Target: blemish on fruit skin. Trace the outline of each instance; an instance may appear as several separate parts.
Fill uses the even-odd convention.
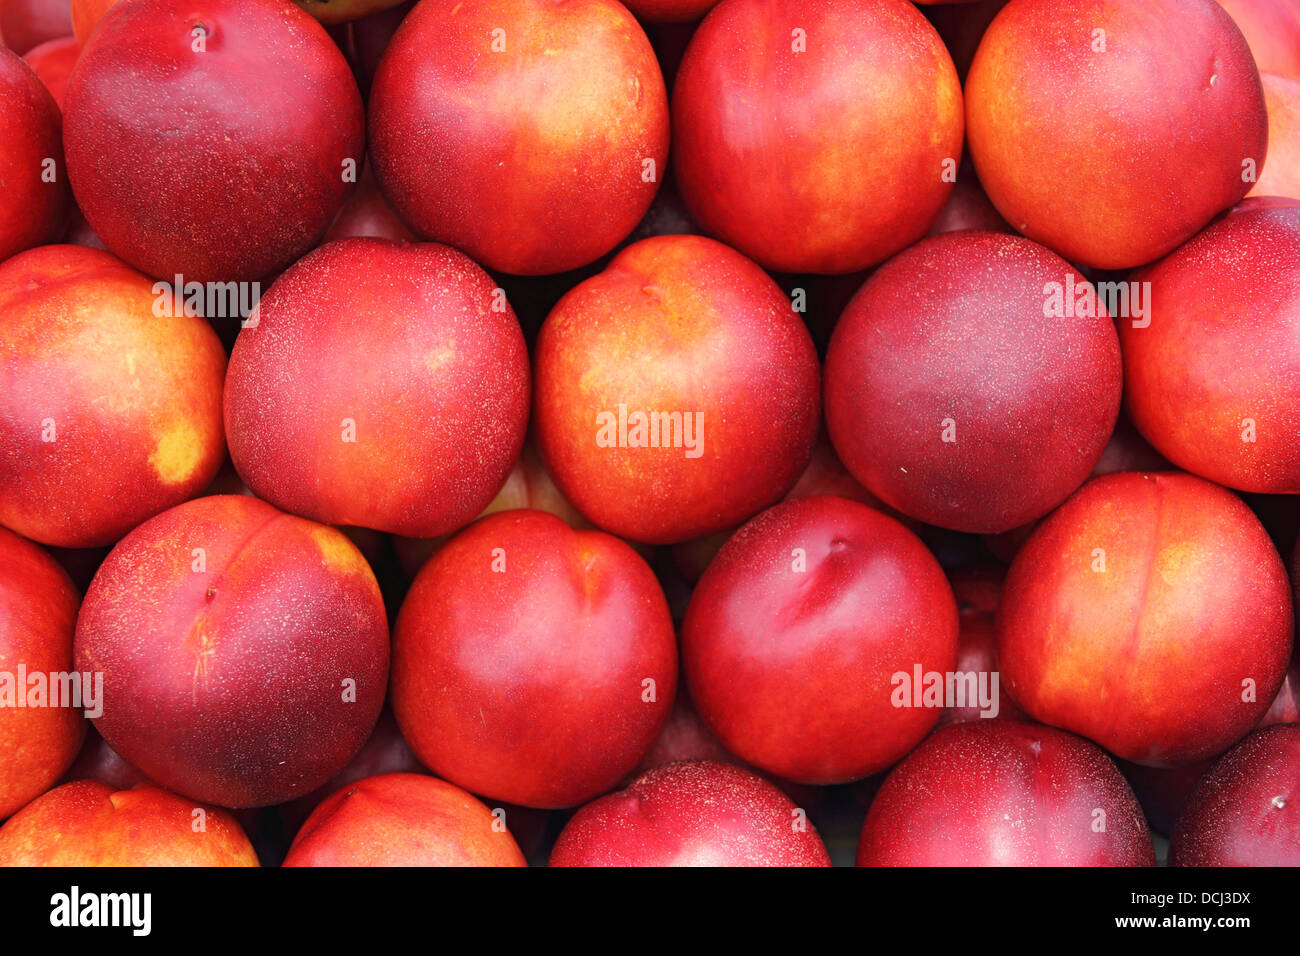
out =
[[[332,572],[347,573],[356,572],[364,562],[359,553],[344,534],[332,528],[323,526],[312,526],[309,533],[319,549],[326,568]]]
[[[149,464],[165,484],[180,484],[193,477],[203,457],[203,442],[197,430],[188,421],[178,421],[169,426],[162,434],[149,458]]]

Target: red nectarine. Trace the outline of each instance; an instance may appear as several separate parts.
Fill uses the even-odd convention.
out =
[[[676,645],[668,608],[652,571],[626,543],[599,531],[575,531],[551,514],[518,509],[481,518],[441,547],[419,572],[400,611],[394,632],[392,702],[403,735],[422,762],[437,774],[479,795],[532,807],[556,808],[574,805],[610,789],[632,769],[655,740],[672,706],[677,674]]]
[[[1116,766],[1100,749],[1068,733],[1018,721],[965,722],[938,730],[890,773],[872,803],[862,831],[857,858],[858,866],[1154,866],[1153,843],[1138,803]]]
[[[1097,268],[1122,269],[1149,263],[1189,239],[1215,215],[1245,195],[1263,163],[1267,144],[1267,118],[1260,80],[1246,42],[1223,9],[1211,0],[1094,0],[1086,3],[1010,0],[984,34],[969,73],[965,92],[968,144],[981,181],[992,203],[1012,226],[1073,262]]]
[[[108,248],[144,272],[170,280],[177,273],[194,282],[257,280],[284,267],[319,243],[350,189],[364,157],[363,108],[355,80],[342,54],[317,21],[285,0],[134,0],[109,8],[88,41],[69,82],[64,107],[68,171],[79,207]]]
[[[257,320],[241,329],[232,352],[225,387],[225,421],[232,462],[255,494],[285,510],[330,524],[355,525],[413,537],[433,537],[454,531],[473,520],[499,491],[520,452],[528,420],[529,376],[527,349],[515,316],[490,277],[464,255],[446,246],[354,238],[326,244],[285,271],[259,303]]]
[[[74,761],[87,728],[81,711],[103,702],[62,700],[59,678],[73,672],[72,640],[79,599],[66,573],[37,546],[0,527],[0,768],[0,821],[51,787]]]
[[[392,207],[420,236],[455,246],[489,268],[515,274],[542,275],[566,271],[594,261],[628,235],[649,206],[665,170],[669,130],[666,90],[649,41],[627,9],[613,0],[475,0],[422,0],[406,17],[384,53],[373,82],[369,103],[371,149],[379,184]]]
[[[70,203],[61,133],[60,110],[54,98],[31,67],[8,49],[0,47],[0,181],[4,186],[4,201],[0,205],[0,262],[30,247],[54,241],[64,228]]]
[[[1008,575],[999,614],[997,650],[1004,688],[1032,718],[1087,736],[1121,758],[1156,766],[1188,764],[1220,753],[1254,726],[1272,702],[1290,660],[1293,625],[1290,589],[1278,551],[1248,507],[1224,489],[1183,473],[1123,473],[1094,478],[1040,525],[1017,554]]]
[[[751,772],[735,766],[701,761],[676,763],[650,771],[623,790],[590,803],[577,812],[560,835],[550,857],[550,866],[830,866],[829,854],[815,828],[806,820],[806,813],[770,783]]]
[[[462,789],[444,781],[418,774],[397,773],[369,777],[342,787],[319,805],[296,836],[283,865],[287,867],[318,866],[526,866],[525,860],[507,826],[507,821]]]
[[[860,503],[826,495],[783,503],[757,516],[734,535],[711,563],[694,591],[682,629],[682,664],[698,711],[728,749],[760,769],[797,782],[824,784],[851,781],[886,768],[907,753],[935,725],[943,705],[919,706],[921,689],[899,696],[900,673],[910,688],[914,673],[952,672],[957,648],[957,616],[952,592],[937,562],[920,540],[894,520]]]
[[[769,269],[788,272],[849,273],[876,264],[923,236],[951,191],[962,149],[962,92],[952,61],[935,31],[911,3],[896,0],[722,0],[693,35],[677,76],[673,96],[674,165],[681,194],[703,228]]]
[[[95,781],[79,781],[60,786],[31,803],[0,828],[0,866],[129,867],[259,866],[258,859],[249,840],[231,814],[217,807],[200,805],[149,784],[122,791]]]
[[[103,672],[106,701],[95,727],[121,756],[161,785],[201,800],[237,808],[277,804],[312,791],[338,772],[361,747],[381,710],[388,671],[389,646],[384,605],[373,573],[353,544],[338,530],[285,514],[256,498],[214,495],[192,501],[150,519],[122,540],[106,559],[88,589],[77,624],[75,648],[78,670]]]
[[[1220,759],[1201,780],[1181,814],[1171,844],[1171,866],[1300,866],[1300,724],[1281,724],[1257,730]]]
[[[183,307],[163,310],[151,281],[110,254],[80,246],[62,245],[32,249],[0,265],[0,380],[6,384],[0,391],[0,523],[45,544],[77,548],[111,544],[145,519],[198,493],[211,481],[222,461],[221,388],[227,357],[210,325]]]
[[[1175,465],[1228,487],[1269,494],[1300,493],[1300,284],[1300,207],[1276,206],[1233,212],[1154,266],[1135,275],[1135,280],[1150,284],[1150,313],[1143,322],[1120,322],[1128,407],[1135,424],[1152,445]]]
[[[753,263],[720,243],[699,236],[662,236],[635,243],[619,253],[602,273],[578,285],[555,306],[539,334],[536,350],[534,410],[540,454],[562,492],[596,526],[631,539],[656,544],[671,543],[730,528],[780,499],[793,485],[808,462],[818,426],[818,364],[810,335],[777,285]]]
[[[1121,357],[1115,329],[1092,286],[1067,263],[1043,247],[1017,236],[963,230],[925,239],[880,268],[848,305],[833,335],[827,357],[825,405],[829,434],[844,465],[865,487],[895,509],[927,523],[964,532],[999,533],[1023,525],[1056,507],[1089,476],[1112,432],[1119,412],[1122,387]]]

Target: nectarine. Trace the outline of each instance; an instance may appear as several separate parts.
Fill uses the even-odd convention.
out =
[[[353,544],[338,530],[288,515],[259,500],[240,496],[214,496],[194,500],[150,519],[122,540],[104,562],[88,589],[77,624],[75,648],[77,668],[104,674],[105,707],[95,726],[116,752],[159,784],[196,799],[238,808],[277,804],[312,791],[338,772],[361,747],[381,710],[388,671],[389,645],[384,606],[373,572]]]
[[[355,525],[412,537],[433,537],[454,531],[473,520],[499,491],[520,452],[527,424],[530,378],[526,346],[515,316],[489,276],[464,255],[446,246],[356,238],[327,243],[285,271],[259,303],[257,320],[241,329],[232,352],[225,388],[225,423],[233,465],[255,494],[285,510],[331,524]]]
[[[259,866],[258,859],[249,840],[231,814],[217,807],[200,805],[149,784],[122,791],[95,781],[79,781],[60,786],[31,803],[0,828],[0,866],[125,867]]]
[[[682,664],[697,710],[727,748],[758,768],[797,782],[823,784],[853,781],[890,766],[914,747],[937,722],[943,703],[919,707],[920,688],[900,703],[898,674],[911,683],[914,673],[952,672],[957,648],[957,616],[952,592],[936,560],[917,537],[881,512],[844,498],[820,496],[783,503],[759,515],[739,530],[712,561],[693,593],[682,629]]]
[[[1157,264],[1135,275],[1135,281],[1150,283],[1150,313],[1147,321],[1120,323],[1128,406],[1134,423],[1155,448],[1177,466],[1231,488],[1269,494],[1300,493],[1300,297],[1300,206],[1258,207],[1226,216]]]
[[[1124,269],[1151,262],[1189,239],[1213,217],[1245,195],[1264,161],[1267,142],[1267,119],[1262,88],[1249,48],[1230,18],[1214,0],[1095,0],[1089,3],[1010,0],[983,35],[966,84],[967,141],[982,184],[996,208],[1013,227],[1076,263],[1102,269]]]
[[[892,771],[873,800],[862,831],[857,858],[858,866],[1154,866],[1153,842],[1137,801],[1114,763],[1100,749],[1069,733],[1016,720],[963,722],[937,731]]]
[[[380,61],[369,99],[371,150],[379,183],[390,204],[418,235],[459,248],[490,269],[525,275],[551,274],[586,265],[609,251],[632,230],[649,206],[664,172],[669,136],[667,94],[648,39],[627,9],[613,0],[475,0],[422,0],[404,20]]]
[[[64,228],[70,203],[61,133],[61,119],[58,104],[34,70],[10,50],[0,47],[0,183],[4,183],[4,201],[0,205],[0,262],[30,247],[54,241]]]
[[[651,770],[626,788],[595,801],[580,809],[561,832],[550,858],[550,866],[830,866],[830,859],[822,840],[804,812],[773,785],[750,771],[726,764],[690,760]]]
[[[900,0],[722,0],[695,32],[677,75],[673,96],[674,165],[681,194],[704,229],[771,270],[832,274],[849,273],[876,264],[923,236],[951,191],[962,149],[962,91],[951,60],[936,32],[911,3]]]
[[[1300,867],[1300,724],[1280,724],[1257,730],[1216,762],[1212,769],[1202,778],[1180,816],[1171,844],[1171,866],[1257,866]]]
[[[221,388],[227,358],[212,327],[184,307],[163,309],[150,280],[109,253],[80,246],[58,245],[29,250],[0,265],[0,380],[6,384],[0,392],[0,523],[44,544],[79,548],[111,544],[142,521],[199,493],[215,476],[225,452],[221,420]]]
[[[57,678],[73,671],[73,634],[79,598],[66,573],[41,548],[0,527],[0,768],[0,821],[51,787],[74,761],[86,730],[79,701],[56,699]]]
[[[283,268],[320,242],[351,187],[364,157],[363,108],[355,80],[342,54],[316,19],[284,0],[136,0],[111,6],[93,32],[70,79],[64,103],[64,135],[71,184],[82,213],[109,249],[146,273],[169,280],[177,273],[194,282],[257,280]]]
[[[999,613],[997,651],[1004,687],[1030,717],[1090,738],[1121,758],[1155,766],[1189,764],[1218,754],[1250,730],[1268,708],[1281,683],[1291,654],[1293,624],[1289,583],[1278,552],[1256,517],[1237,497],[1217,486],[1183,473],[1122,473],[1092,479],[1036,529],[1011,563]]]
[[[399,613],[394,633],[392,699],[398,723],[415,754],[436,774],[483,797],[539,808],[570,807],[610,789],[634,767],[656,738],[672,705],[677,673],[676,644],[667,605],[652,571],[626,543],[599,531],[575,531],[551,514],[519,509],[482,518],[444,544],[420,570]]]
[[[307,820],[295,838],[283,865],[287,867],[318,866],[522,866],[527,865],[504,819],[462,789],[444,781],[418,774],[397,773],[369,777],[346,785],[325,799]]]
[[[1087,478],[1106,445],[1119,413],[1122,387],[1121,356],[1114,326],[1092,286],[1060,257],[1026,238],[963,230],[925,239],[877,270],[848,305],[832,337],[825,372],[826,420],[836,451],[852,475],[887,504],[926,523],[965,532],[998,533],[1023,525],[1056,507]]]
[[[793,485],[808,462],[819,424],[818,365],[811,337],[779,287],[752,262],[718,242],[698,236],[662,236],[635,243],[618,254],[604,271],[574,288],[551,310],[536,345],[534,410],[540,455],[561,491],[594,525],[646,544],[672,543],[733,527],[780,499]]]

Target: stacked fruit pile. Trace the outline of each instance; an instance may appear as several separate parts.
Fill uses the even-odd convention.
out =
[[[0,398],[0,822],[0,864],[824,865],[845,857],[865,864],[1154,864],[1278,864],[1300,865],[1300,673],[1292,659],[1300,495],[1300,0],[995,0],[920,6],[897,0],[444,0],[0,0]]]

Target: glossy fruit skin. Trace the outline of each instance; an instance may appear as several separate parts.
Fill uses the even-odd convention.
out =
[[[677,652],[671,620],[661,589],[649,567],[626,543],[599,531],[575,531],[549,513],[523,510],[491,514],[462,531],[436,552],[419,572],[401,609],[394,632],[392,702],[402,734],[421,761],[437,775],[486,798],[546,809],[573,806],[608,790],[629,772],[653,743],[669,714],[676,684]]]
[[[1284,76],[1262,72],[1261,77],[1269,118],[1269,140],[1267,158],[1257,181],[1250,191],[1249,196],[1277,196],[1300,200],[1300,76]]]
[[[872,803],[862,831],[857,858],[858,866],[1155,866],[1153,843],[1137,801],[1115,765],[1101,750],[1078,737],[1054,729],[1013,720],[990,720],[958,724],[938,730],[891,772]]]
[[[539,451],[562,493],[595,525],[629,539],[654,544],[674,543],[738,525],[788,492],[809,461],[819,422],[819,369],[811,337],[779,287],[752,262],[718,242],[698,236],[662,236],[635,243],[618,254],[604,271],[574,288],[551,311],[539,335],[535,353],[534,417]],[[696,457],[687,457],[686,436],[677,447],[607,447],[600,445],[602,415],[617,416],[620,405],[632,412],[678,412],[703,425]]]
[[[1150,327],[1120,326],[1126,378],[1126,398],[1133,422],[1158,451],[1179,467],[1231,488],[1269,494],[1300,493],[1300,452],[1295,423],[1300,416],[1300,303],[1294,291],[1300,282],[1300,208],[1279,206],[1232,213],[1160,262],[1135,276],[1136,281],[1151,282]]]
[[[1280,724],[1257,730],[1218,760],[1193,793],[1181,815],[1172,840],[1170,861],[1173,866],[1300,866],[1300,724]]]
[[[1179,766],[1217,755],[1250,730],[1267,710],[1283,678],[1291,652],[1293,626],[1290,591],[1280,556],[1253,513],[1232,493],[1184,473],[1125,473],[1094,478],[1040,525],[1018,553],[1007,576],[998,623],[998,654],[1004,688],[1032,718],[1088,737],[1117,756],[1150,766]]]
[[[880,268],[850,302],[833,334],[826,362],[825,406],[829,434],[844,465],[866,488],[903,513],[927,523],[964,532],[997,533],[1023,525],[1056,507],[1086,479],[1105,447],[1119,414],[1122,386],[1121,357],[1114,326],[1086,280],[1056,254],[1021,237],[966,230],[925,239]],[[1047,283],[1054,283],[1067,298],[1071,282],[1083,289],[1065,317],[1048,317]]]
[[[282,0],[134,0],[108,9],[87,43],[66,90],[64,136],[73,191],[88,222],[110,250],[148,274],[170,280],[176,273],[193,282],[256,280],[278,271],[318,244],[351,188],[347,163],[357,170],[364,159],[364,124],[361,98],[346,60],[318,22]],[[205,28],[202,53],[193,30]]]
[[[324,523],[354,525],[414,537],[432,537],[452,532],[473,520],[499,491],[520,451],[527,426],[530,390],[527,348],[517,321],[503,297],[495,310],[495,282],[464,255],[446,246],[356,238],[327,243],[284,272],[260,302],[258,324],[241,329],[233,350],[225,390],[225,425],[235,468],[256,495],[286,510]]]
[[[986,31],[971,67],[966,88],[967,141],[985,191],[1004,218],[1021,232],[1076,263],[1102,269],[1125,269],[1151,262],[1193,237],[1212,217],[1247,194],[1246,161],[1261,166],[1267,143],[1267,122],[1262,89],[1249,49],[1228,15],[1212,0],[1070,0],[1060,3],[1011,0]]]
[[[551,854],[550,866],[830,866],[830,857],[816,829],[804,820],[800,830],[800,809],[777,788],[752,772],[731,765],[701,761],[685,761],[650,770],[624,790],[602,797],[579,810],[562,831]]]
[[[55,241],[64,228],[71,203],[64,161],[60,111],[56,102],[32,68],[10,50],[0,47],[0,179],[5,185],[4,203],[0,205],[0,262],[30,247]],[[48,170],[54,181],[46,181]]]
[[[694,591],[682,629],[682,662],[697,710],[727,749],[759,768],[799,783],[846,783],[888,767],[914,747],[935,724],[941,709],[893,704],[894,676],[901,672],[910,678],[917,663],[924,673],[952,671],[957,654],[957,613],[951,590],[937,562],[919,539],[896,521],[865,505],[837,497],[821,496],[787,502],[765,511],[738,531],[713,560]]]
[[[108,253],[79,246],[59,245],[32,249],[0,264],[0,383],[0,524],[46,545],[79,548],[111,544],[142,521],[199,493],[215,476],[225,451],[221,420],[221,391],[226,355],[210,325],[192,314],[157,315],[158,298],[151,280]]]
[[[673,97],[674,169],[683,198],[704,229],[772,271],[846,274],[878,263],[923,236],[953,188],[944,176],[945,161],[958,162],[962,148],[962,93],[952,61],[937,34],[911,3],[893,0],[725,0],[713,10],[691,40],[675,82]]]
[[[665,170],[669,132],[667,94],[648,39],[629,12],[614,0],[583,0],[561,4],[540,0],[491,0],[469,4],[454,0],[422,0],[403,22],[380,61],[369,99],[371,149],[378,181],[389,203],[418,235],[457,247],[490,269],[521,275],[547,275],[586,265],[606,253],[631,232],[650,205]],[[653,161],[654,179],[643,178],[644,162]]]
[[[525,860],[509,830],[493,827],[498,822],[491,809],[460,788],[436,778],[419,774],[400,773],[374,776],[346,785],[331,795],[311,814],[294,840],[283,865],[287,867],[316,866],[526,866]]]
[[[96,781],[79,781],[60,786],[35,800],[0,827],[0,866],[121,867],[259,866],[258,859],[246,835],[228,811],[212,806],[204,806],[149,784],[122,791]]]
[[[288,515],[255,498],[223,495],[197,499],[152,518],[123,539],[101,566],[87,592],[78,621],[75,648],[78,669],[103,671],[106,705],[95,726],[115,751],[157,783],[201,800],[237,808],[279,804],[312,791],[340,770],[363,745],[381,708],[388,673],[389,645],[384,606],[374,575],[356,547],[338,530]]]
[[[20,665],[27,674],[64,674],[72,671],[72,638],[80,598],[64,570],[38,546],[0,527],[0,668],[13,683],[12,692],[29,700],[29,685],[17,683]],[[41,707],[17,707],[17,697],[0,708],[0,821],[51,787],[75,759],[87,726],[79,708],[47,706],[54,701],[46,698]]]

